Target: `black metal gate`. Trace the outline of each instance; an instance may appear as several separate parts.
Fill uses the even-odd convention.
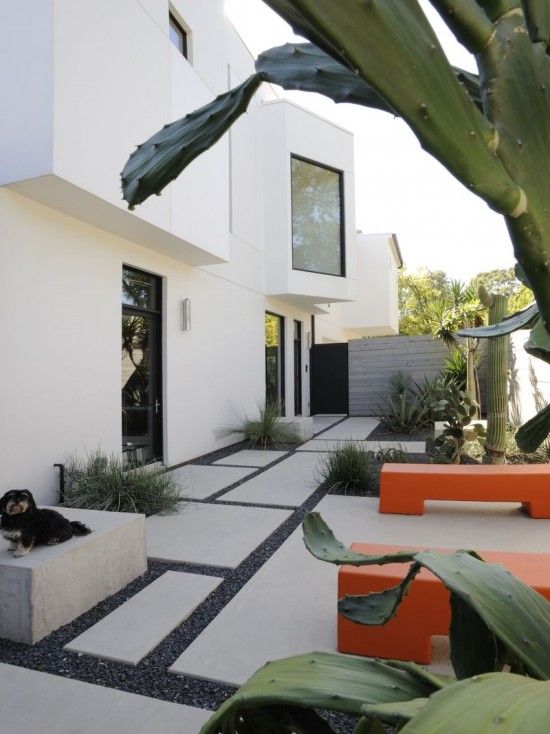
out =
[[[336,343],[334,344],[321,344],[312,346],[310,357],[310,372],[311,390],[310,405],[311,414],[347,414],[349,406],[348,367],[348,343]]]

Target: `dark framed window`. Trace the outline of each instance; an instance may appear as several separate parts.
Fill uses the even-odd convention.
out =
[[[185,58],[188,58],[188,34],[171,12],[169,15],[169,36],[171,41]]]
[[[343,172],[292,154],[291,165],[292,233],[293,269],[344,277],[345,273],[344,191]]]
[[[285,363],[284,350],[284,318],[276,314],[265,312],[265,356],[266,378],[266,402],[279,406],[281,411],[281,415],[285,415],[285,380],[284,367]]]

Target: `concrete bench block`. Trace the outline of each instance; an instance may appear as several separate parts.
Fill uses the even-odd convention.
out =
[[[289,425],[297,434],[301,441],[305,441],[309,440],[313,437],[314,427],[313,418],[308,416],[295,416],[293,417],[283,417],[279,418],[280,421]]]
[[[29,644],[33,644],[60,627],[70,622],[144,573],[147,567],[144,515],[104,512],[66,508],[51,508],[60,510],[65,517],[86,523],[93,531],[90,535],[73,539],[55,546],[37,546],[26,557],[16,558],[8,550],[8,543],[0,538],[0,637]]]

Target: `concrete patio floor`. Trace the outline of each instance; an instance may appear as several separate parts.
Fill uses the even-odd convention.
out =
[[[76,620],[33,647],[0,644],[0,683],[6,702],[0,732],[39,728],[46,734],[97,734],[109,730],[142,734],[153,729],[160,734],[177,731],[195,734],[213,709],[232,693],[231,685],[239,685],[268,660],[314,650],[336,650],[336,567],[316,561],[304,548],[300,523],[307,510],[318,510],[344,543],[359,541],[416,546],[550,552],[550,521],[529,519],[513,504],[427,502],[425,516],[379,515],[377,498],[325,495],[318,491],[318,463],[326,454],[318,450],[346,439],[366,443],[378,420],[320,416],[313,448],[275,457],[277,452],[238,450],[215,465],[188,465],[179,470],[182,481],[193,479],[197,494],[176,515],[149,517],[146,522],[148,554],[154,574],[140,582],[129,596],[121,592],[119,602],[107,604],[99,618],[92,609],[84,626]],[[435,671],[448,671],[448,640],[433,637]],[[25,669],[35,667],[38,659],[44,672]],[[73,721],[82,719],[82,725],[76,729]]]

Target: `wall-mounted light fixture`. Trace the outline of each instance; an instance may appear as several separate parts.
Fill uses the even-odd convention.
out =
[[[308,349],[311,349],[312,343],[312,341],[311,332],[307,332],[307,345]]]
[[[191,302],[189,298],[187,298],[182,301],[181,306],[181,327],[182,331],[191,331]]]

